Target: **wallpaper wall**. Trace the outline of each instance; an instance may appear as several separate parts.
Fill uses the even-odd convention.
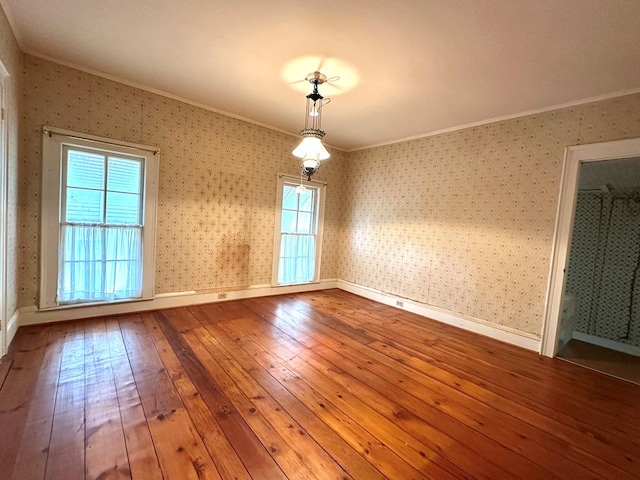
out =
[[[19,139],[18,135],[21,73],[22,67],[22,55],[3,10],[0,7],[0,60],[9,73],[6,83],[6,94],[8,141],[7,175],[8,182],[7,187],[8,202],[6,239],[7,243],[7,256],[6,260],[7,272],[7,293],[6,306],[7,320],[11,317],[18,307],[18,289],[19,279],[18,258],[19,254],[18,235],[18,194],[19,190],[18,177],[19,162],[18,157],[18,149]]]
[[[576,299],[575,309],[576,319],[575,329],[580,332],[640,347],[640,280],[638,276],[640,268],[640,194],[620,192],[613,193],[578,193],[567,279],[566,292],[574,295]]]
[[[21,146],[20,297],[21,306],[36,304],[38,277],[39,200],[41,163],[42,125],[48,125],[133,142],[156,146],[161,151],[156,256],[156,293],[195,291],[199,292],[270,283],[272,260],[277,172],[298,174],[300,164],[291,154],[298,138],[47,61],[26,54],[23,73],[23,122],[20,136]],[[328,182],[321,278],[337,278],[342,189],[340,185],[344,167],[341,152],[332,150],[332,159],[324,163],[316,179]]]
[[[632,95],[345,154],[336,151],[317,176],[329,183],[325,223],[322,278],[339,278],[537,336],[541,331],[563,155],[566,146],[640,136],[640,95]],[[297,138],[30,56],[24,56],[20,186],[20,305],[35,305],[37,289],[38,231],[41,147],[41,126],[46,124],[160,147],[161,161],[156,274],[157,292],[205,291],[270,283],[277,171],[297,173],[298,163],[290,154]]]
[[[349,154],[347,168],[345,235],[340,264],[340,278],[461,314],[535,335],[541,332],[563,158],[566,146],[640,136],[640,94],[613,99],[485,125],[356,152]]]

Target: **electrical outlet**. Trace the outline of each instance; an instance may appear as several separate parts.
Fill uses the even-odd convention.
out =
[[[404,302],[400,300],[396,300],[396,306],[398,307],[402,307],[404,306]]]
[[[218,299],[226,299],[227,297],[227,293],[225,292],[220,292],[222,293],[218,293]]]

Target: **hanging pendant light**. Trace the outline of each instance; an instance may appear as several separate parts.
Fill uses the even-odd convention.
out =
[[[300,132],[302,139],[301,143],[293,150],[292,154],[296,157],[302,159],[301,166],[301,173],[307,176],[307,180],[311,181],[311,176],[317,172],[320,166],[320,161],[328,159],[331,156],[322,143],[322,139],[326,133],[321,129],[322,108],[332,100],[329,98],[325,98],[318,92],[318,86],[326,82],[328,78],[317,70],[307,76],[306,80],[310,82],[313,86],[312,92],[306,96],[305,127]]]

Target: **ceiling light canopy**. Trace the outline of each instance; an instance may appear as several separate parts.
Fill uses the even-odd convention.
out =
[[[323,106],[329,103],[332,99],[323,97],[319,92],[318,86],[328,81],[326,76],[318,71],[316,71],[306,76],[306,80],[313,85],[312,92],[306,96],[305,125],[303,130],[299,131],[302,137],[301,143],[293,150],[292,154],[296,157],[302,159],[301,168],[301,173],[307,176],[307,180],[311,181],[311,176],[317,172],[320,166],[320,161],[328,159],[331,156],[322,143],[322,139],[326,133],[321,129],[321,123]]]

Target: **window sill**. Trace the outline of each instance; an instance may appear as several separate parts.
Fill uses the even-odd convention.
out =
[[[113,301],[79,303],[58,305],[56,306],[38,308],[38,311],[42,312],[63,310],[76,309],[87,307],[105,306],[122,304],[143,302],[150,301],[154,299],[154,297],[143,297],[145,298],[125,299]]]

